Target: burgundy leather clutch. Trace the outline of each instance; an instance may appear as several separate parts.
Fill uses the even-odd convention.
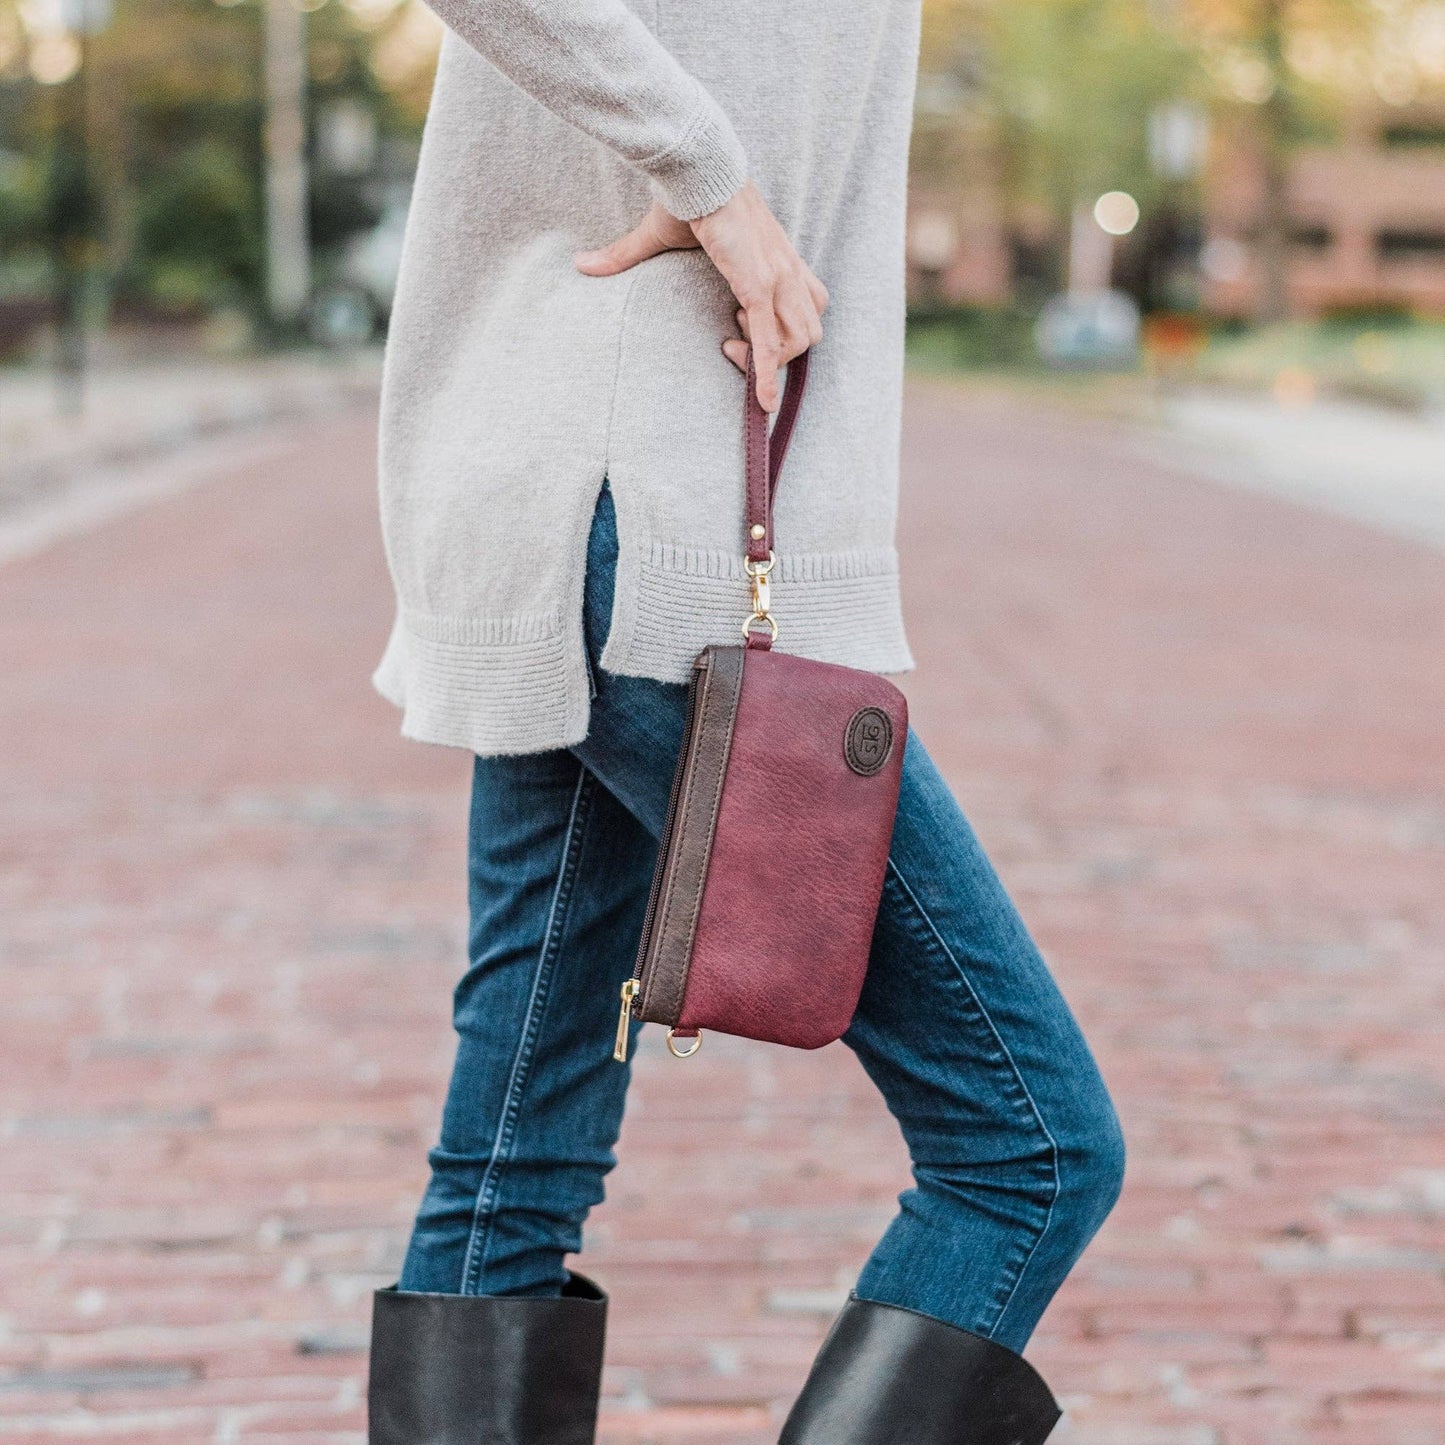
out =
[[[626,1061],[630,1018],[667,1025],[669,1050],[681,1058],[697,1052],[704,1028],[809,1049],[839,1038],[852,1021],[862,987],[892,834],[907,730],[907,702],[895,686],[875,674],[771,651],[779,630],[770,610],[773,496],[806,382],[807,354],[793,361],[772,438],[750,372],[746,389],[747,563],[754,601],[739,646],[708,646],[694,662],[686,726],[633,977],[623,985],[615,1058]]]

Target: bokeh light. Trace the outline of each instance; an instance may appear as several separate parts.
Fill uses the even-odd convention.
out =
[[[1123,236],[1133,231],[1140,220],[1140,206],[1136,199],[1126,191],[1116,190],[1104,194],[1096,201],[1093,212],[1095,220],[1101,229],[1112,236]]]
[[[41,84],[56,85],[65,83],[74,76],[80,64],[81,52],[79,43],[75,37],[65,32],[56,32],[43,35],[36,40],[31,51],[30,62],[31,75]]]

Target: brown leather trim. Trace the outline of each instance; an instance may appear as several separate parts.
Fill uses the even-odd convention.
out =
[[[636,1016],[647,1021],[675,1026],[681,1010],[741,691],[745,648],[738,646],[709,648],[710,664],[694,700],[695,711],[689,747],[678,765],[684,775],[667,856],[657,860],[663,881],[641,974]]]

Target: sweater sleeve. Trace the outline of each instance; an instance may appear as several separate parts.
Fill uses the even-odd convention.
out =
[[[746,155],[729,119],[708,91],[681,66],[622,0],[427,0],[431,8],[458,35],[524,91],[561,118],[601,142],[650,177],[655,194],[667,210],[682,220],[693,219],[719,208],[745,183],[747,172]]]

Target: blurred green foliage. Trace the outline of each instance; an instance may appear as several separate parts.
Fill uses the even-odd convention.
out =
[[[1043,369],[1033,338],[1034,316],[1019,307],[989,307],[960,305],[910,308],[907,325],[907,352],[910,365],[922,370],[949,371],[999,370],[1026,371]]]
[[[1273,387],[1286,373],[1317,388],[1408,410],[1445,407],[1445,322],[1420,321],[1396,311],[1378,310],[1371,314],[1351,309],[1314,321],[1291,322],[1269,327],[1218,333],[1195,364],[1194,375],[1199,379],[1257,390]]]
[[[1188,253],[1202,208],[1206,142],[1213,163],[1235,151],[1265,159],[1258,243],[1289,248],[1282,157],[1292,146],[1342,135],[1347,117],[1403,87],[1424,100],[1432,84],[1441,102],[1440,55],[1421,55],[1411,26],[1439,0],[925,0],[919,104],[913,150],[915,176],[936,194],[953,193],[962,216],[982,204],[997,209],[1016,247],[1015,274],[1022,298],[1060,286],[1071,214],[1110,189],[1126,190],[1142,205],[1143,223],[1121,252],[1150,250],[1157,260],[1173,245]],[[1133,287],[1151,304],[1175,308],[1193,304],[1167,259]],[[1173,118],[1198,127],[1198,157],[1175,164],[1155,144],[1157,123]]]
[[[217,138],[201,138],[157,159],[148,184],[140,192],[136,209],[133,272],[137,287],[164,303],[184,308],[218,302],[243,303],[258,292],[264,266],[262,233],[258,211],[255,178],[236,148]]]
[[[1025,308],[1059,285],[1070,212],[1107,189],[1126,189],[1143,205],[1144,223],[1123,249],[1166,251],[1199,214],[1198,176],[1161,167],[1150,151],[1150,121],[1165,107],[1194,107],[1210,121],[1217,148],[1263,140],[1267,148],[1329,135],[1372,76],[1409,70],[1411,15],[1437,0],[925,0],[920,93],[911,161],[924,185],[977,187],[982,202],[997,208],[1012,245],[1015,288]],[[0,0],[0,296],[36,286],[58,235],[98,238],[87,253],[108,294],[135,306],[258,308],[262,273],[261,45],[263,0],[114,0],[113,20],[90,44],[86,112],[94,211],[79,215],[73,158],[60,142],[75,81],[63,82],[63,37],[55,35],[43,0]],[[314,116],[335,102],[353,102],[375,117],[392,172],[405,173],[417,144],[428,95],[436,26],[417,0],[302,0],[308,10],[309,96]],[[320,164],[312,170],[312,239],[324,254],[376,220],[382,199],[375,175],[336,174]],[[992,354],[1009,350],[1028,325],[979,316],[919,319],[914,343],[936,332],[965,353],[985,334]],[[1146,276],[1133,288],[1170,307],[1188,304],[1165,277]]]
[[[56,239],[93,234],[99,241],[87,254],[104,293],[133,312],[234,308],[259,313],[263,279],[262,78],[263,0],[115,0],[112,20],[89,44],[84,102],[91,216],[77,216],[73,147],[76,81],[41,83],[51,38],[32,23],[41,10],[20,0],[0,0],[0,297],[42,287]],[[410,68],[376,64],[397,30],[408,23],[411,9],[405,0],[329,1],[308,16],[309,99],[313,116],[337,99],[355,102],[375,118],[384,157],[405,174],[420,137],[430,59],[424,35]],[[323,253],[377,220],[379,175],[341,175],[316,164],[311,186],[313,242]]]
[[[1063,217],[1078,201],[1115,188],[1130,191],[1146,210],[1171,183],[1151,165],[1148,149],[1149,116],[1157,107],[1189,98],[1201,89],[1193,50],[1180,26],[1159,23],[1156,6],[1145,0],[1011,0],[989,8],[988,98],[999,127],[1005,187],[1018,204],[1036,203]]]
[[[47,201],[46,169],[40,156],[9,153],[0,162],[0,256],[13,255],[23,250],[37,247],[44,235]]]

